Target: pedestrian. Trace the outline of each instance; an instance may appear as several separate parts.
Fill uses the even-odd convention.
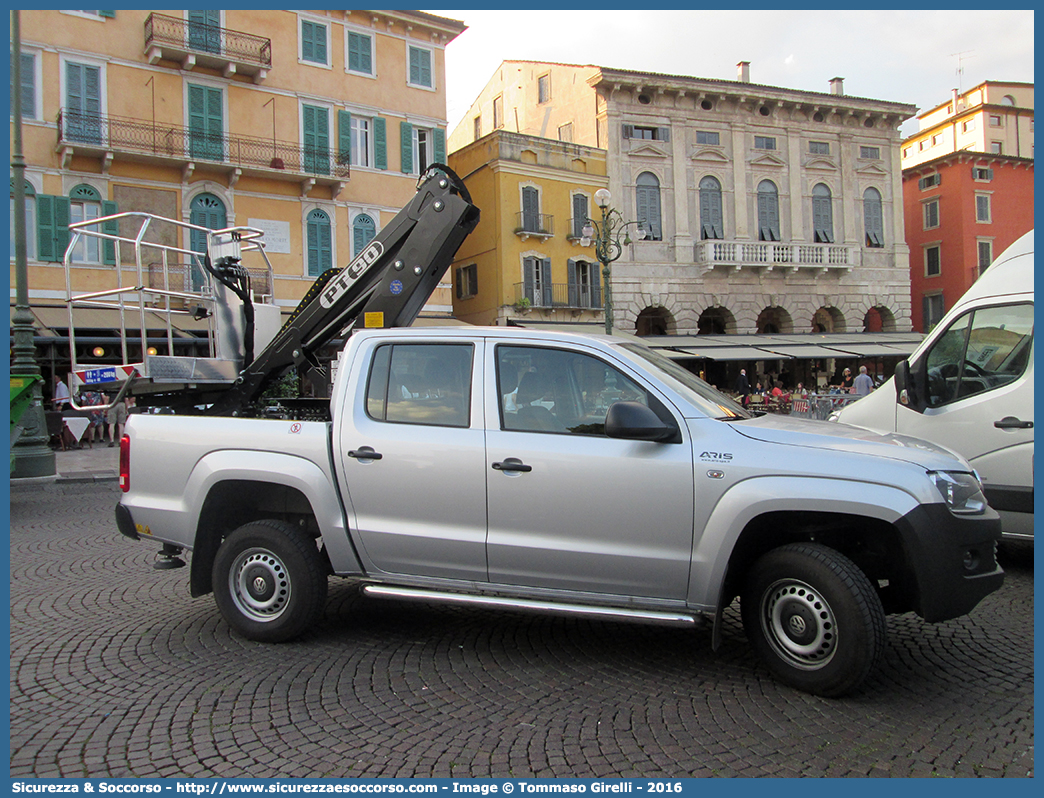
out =
[[[126,423],[128,411],[125,398],[121,398],[118,402],[114,403],[109,409],[107,415],[107,419],[110,429],[110,438],[108,446],[112,448],[120,438],[120,431],[122,426]]]
[[[859,374],[854,381],[854,391],[857,396],[867,396],[873,389],[873,383],[872,379],[868,374],[867,367],[864,365],[859,367]]]
[[[854,383],[853,377],[850,369],[846,367],[843,371],[840,387],[842,393],[851,393]]]
[[[69,406],[71,396],[68,387],[58,374],[54,374],[54,388],[52,401],[54,410],[65,411]]]
[[[738,377],[736,381],[735,390],[743,400],[750,392],[750,387],[745,369],[741,369]]]

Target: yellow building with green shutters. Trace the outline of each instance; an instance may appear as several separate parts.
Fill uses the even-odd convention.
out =
[[[581,240],[585,219],[599,211],[594,204],[594,192],[608,185],[605,150],[500,130],[495,130],[449,155],[449,165],[462,177],[482,215],[478,227],[463,244],[452,267],[454,290],[453,306],[456,319],[475,324],[506,324],[511,318],[562,323],[602,321],[602,280],[593,247]]]
[[[67,224],[116,212],[141,211],[210,228],[239,225],[263,228],[272,273],[255,285],[255,293],[290,311],[322,270],[347,263],[410,199],[427,164],[446,161],[445,47],[466,28],[461,22],[415,11],[320,10],[82,11],[21,11],[21,75],[30,303],[38,323],[37,352],[45,372],[64,373],[69,361],[64,253],[68,240]],[[111,246],[93,239],[76,249],[72,274],[74,294],[111,286],[116,256]],[[92,330],[95,337],[111,334],[111,313],[78,309],[77,329]],[[451,298],[447,280],[428,306],[448,316]],[[202,238],[186,230],[173,244],[198,251]],[[11,279],[13,304],[15,247],[11,244]],[[110,350],[95,362],[104,363],[117,354]]]

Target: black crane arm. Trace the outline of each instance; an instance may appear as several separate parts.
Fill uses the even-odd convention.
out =
[[[417,194],[347,267],[329,270],[318,278],[274,339],[243,368],[236,382],[209,407],[207,415],[239,415],[260,396],[268,384],[292,366],[317,368],[319,349],[354,327],[379,328],[409,326],[441,280],[460,245],[479,222],[479,213],[461,179],[448,167],[436,163],[420,178]]]

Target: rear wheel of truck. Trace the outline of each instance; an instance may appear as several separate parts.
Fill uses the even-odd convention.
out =
[[[869,579],[851,560],[833,549],[818,544],[800,543],[786,545],[766,553],[754,565],[747,577],[741,603],[744,628],[753,648],[777,679],[804,691],[827,697],[837,697],[850,692],[860,685],[877,665],[885,646],[886,621],[881,602]]]
[[[280,642],[296,637],[316,622],[324,611],[327,592],[326,568],[314,540],[292,525],[277,520],[262,520],[246,524],[233,531],[222,543],[215,558],[212,575],[215,600],[222,615],[231,628],[248,639],[261,642]]]

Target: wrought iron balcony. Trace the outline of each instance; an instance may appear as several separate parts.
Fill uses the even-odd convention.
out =
[[[523,283],[515,283],[515,304],[538,308],[556,308],[602,310],[603,305],[599,288],[580,284],[547,284],[540,286]]]
[[[780,270],[792,273],[807,269],[823,273],[827,271],[848,271],[860,265],[860,247],[840,244],[815,244],[756,241],[715,240],[710,239],[697,242],[694,247],[694,260],[704,273],[718,267],[739,271],[746,268],[764,271]]]
[[[303,192],[317,184],[333,186],[338,194],[351,172],[347,155],[328,148],[317,148],[295,143],[255,137],[208,133],[188,127],[144,121],[140,119],[79,113],[63,108],[57,119],[58,136],[56,149],[63,154],[63,169],[73,154],[96,155],[102,157],[104,170],[115,157],[177,165],[190,175],[196,162],[228,166],[233,184],[243,172],[267,177],[302,183]]]
[[[226,78],[234,74],[251,75],[258,84],[264,80],[272,66],[272,44],[270,39],[243,32],[159,14],[151,13],[144,23],[145,52],[150,64],[154,64],[161,60],[178,61],[186,71],[197,65],[221,69]]]
[[[523,211],[519,211],[516,215],[517,223],[514,232],[524,240],[530,236],[539,237],[546,240],[554,235],[553,220],[553,215],[545,214],[536,214]]]

